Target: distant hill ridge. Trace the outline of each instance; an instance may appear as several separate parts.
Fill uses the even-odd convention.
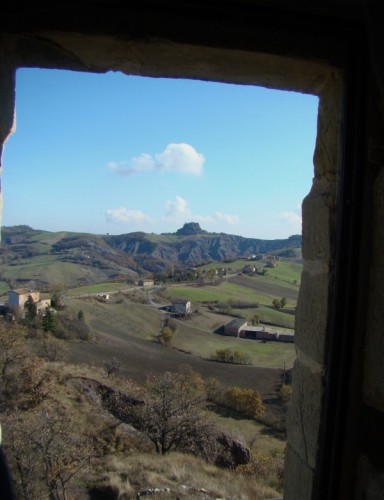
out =
[[[100,235],[88,233],[56,232],[37,230],[25,225],[6,227],[2,227],[2,242],[0,248],[0,255],[6,260],[47,255],[55,255],[59,260],[92,266],[100,268],[118,266],[120,271],[129,270],[136,273],[151,272],[162,272],[171,264],[175,268],[193,267],[210,262],[228,260],[259,254],[274,253],[283,255],[301,247],[302,235],[293,235],[286,239],[263,240],[222,233],[210,233],[202,229],[198,222],[189,222],[175,232],[159,234],[139,232],[116,235]]]

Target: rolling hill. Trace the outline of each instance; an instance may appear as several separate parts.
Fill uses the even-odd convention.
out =
[[[50,284],[77,285],[117,279],[129,279],[147,273],[160,273],[170,268],[183,269],[217,261],[229,260],[259,254],[300,255],[301,243],[301,235],[295,235],[285,239],[266,240],[249,238],[222,233],[210,233],[201,229],[198,223],[187,223],[175,233],[160,234],[137,232],[119,235],[100,235],[87,233],[55,232],[34,229],[26,225],[2,227],[2,241],[0,249],[1,277],[4,281],[14,280],[12,286],[22,284],[32,280],[38,285]]]

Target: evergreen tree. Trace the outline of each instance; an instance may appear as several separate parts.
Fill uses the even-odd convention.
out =
[[[56,329],[56,320],[55,316],[49,307],[47,307],[43,316],[42,321],[42,325],[44,332],[50,332],[54,333]]]
[[[25,318],[28,323],[31,323],[36,319],[37,315],[37,306],[33,299],[31,295],[29,295],[27,300],[24,305],[25,311]]]

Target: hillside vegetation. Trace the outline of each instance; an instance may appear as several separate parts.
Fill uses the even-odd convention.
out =
[[[61,285],[70,286],[97,283],[104,281],[133,279],[139,275],[150,273],[167,274],[171,270],[193,267],[216,261],[234,260],[240,257],[246,258],[250,255],[267,253],[285,255],[296,255],[301,246],[301,236],[297,235],[287,239],[267,240],[255,239],[221,233],[209,233],[200,229],[197,223],[189,223],[175,233],[158,235],[139,232],[117,235],[99,235],[84,233],[62,232],[51,232],[33,229],[27,226],[2,227],[2,242],[0,250],[0,284],[3,290],[31,282],[35,286]]]
[[[25,326],[2,322],[0,326],[0,413],[3,430],[3,448],[11,471],[17,498],[39,499],[48,496],[57,500],[67,498],[136,498],[147,494],[157,498],[216,498],[261,499],[276,498],[282,489],[284,444],[281,440],[263,437],[263,426],[255,420],[241,416],[245,408],[241,398],[252,396],[245,412],[262,417],[264,410],[257,392],[238,388],[222,389],[218,383],[204,378],[188,366],[181,366],[173,372],[154,374],[148,372],[143,384],[135,382],[124,374],[124,365],[115,365],[115,371],[108,370],[108,365],[93,358],[93,366],[80,362],[73,364],[61,360],[75,344],[92,347],[92,343],[73,340],[69,343],[57,339],[41,329],[38,320]],[[234,417],[243,422],[248,435],[243,436],[233,430]],[[103,347],[105,362],[111,354],[106,342]],[[163,411],[171,413],[162,419]],[[230,411],[225,408],[230,404],[234,409]],[[68,310],[67,315],[74,317]]]

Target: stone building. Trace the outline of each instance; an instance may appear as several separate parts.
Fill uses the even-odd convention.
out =
[[[40,301],[40,291],[35,291],[24,289],[16,289],[8,291],[8,306],[11,311],[16,311],[24,308],[24,305],[30,296],[36,304]]]
[[[54,68],[103,73],[110,70],[143,76],[189,78],[267,87],[314,94],[319,97],[318,124],[312,188],[303,202],[303,254],[304,264],[297,310],[295,341],[297,356],[293,372],[293,398],[289,411],[284,500],[379,499],[384,491],[384,339],[382,322],[384,251],[384,17],[382,3],[377,0],[228,0],[224,2],[168,0],[132,2],[98,0],[45,2],[37,0],[28,3],[16,1],[7,3],[7,11],[0,22],[0,144],[4,144],[15,126],[15,74],[18,67]]]
[[[181,299],[176,299],[172,301],[171,310],[172,314],[176,315],[177,316],[186,316],[190,314],[191,312],[191,303],[189,300]]]
[[[11,312],[16,312],[24,310],[24,306],[30,296],[35,303],[38,312],[42,311],[51,305],[51,299],[41,299],[39,291],[35,291],[24,289],[17,289],[13,290],[8,290],[8,307]]]
[[[224,333],[225,335],[238,337],[241,333],[243,329],[247,326],[247,320],[241,319],[233,319],[228,323],[224,325]]]

